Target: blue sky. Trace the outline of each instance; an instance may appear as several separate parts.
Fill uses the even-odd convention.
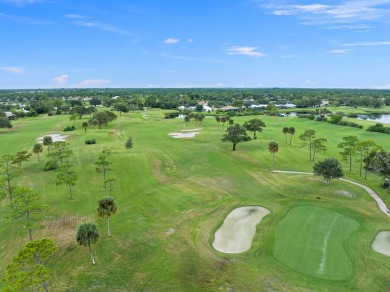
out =
[[[390,88],[390,0],[331,1],[327,0],[310,1],[305,0],[127,0],[102,1],[98,0],[0,0],[0,89],[22,88],[155,87],[281,87],[326,88]]]

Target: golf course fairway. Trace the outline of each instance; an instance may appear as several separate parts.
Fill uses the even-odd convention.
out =
[[[286,217],[277,224],[275,231],[275,242],[273,248],[273,254],[280,262],[297,271],[307,275],[330,280],[342,280],[348,278],[352,271],[352,264],[344,244],[353,232],[357,231],[360,227],[356,221],[340,213],[323,208],[310,206],[298,206],[289,210]]]

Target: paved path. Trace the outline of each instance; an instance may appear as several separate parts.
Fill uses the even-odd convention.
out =
[[[381,198],[370,188],[366,186],[356,182],[344,179],[341,178],[340,180],[356,185],[366,190],[371,197],[377,202],[379,208],[386,216],[390,217],[390,212],[388,208]],[[313,173],[307,172],[286,171],[277,170],[273,170],[273,172],[280,173],[300,174],[309,174],[313,175]]]

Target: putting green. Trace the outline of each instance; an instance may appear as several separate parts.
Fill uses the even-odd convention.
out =
[[[273,254],[280,262],[297,271],[305,274],[319,278],[333,280],[342,280],[347,278],[352,272],[352,264],[350,258],[344,248],[344,243],[348,240],[352,233],[360,228],[359,223],[352,219],[340,213],[323,208],[310,206],[299,206],[291,209],[285,218],[278,223],[275,229],[275,240],[273,248]]]

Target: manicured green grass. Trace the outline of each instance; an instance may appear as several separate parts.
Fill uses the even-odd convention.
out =
[[[354,220],[340,213],[323,208],[308,206],[299,206],[291,209],[285,218],[278,223],[275,229],[275,243],[273,251],[275,257],[283,263],[295,270],[314,277],[333,280],[344,280],[352,273],[352,264],[347,252],[344,248],[344,243],[349,239],[351,234],[359,229],[359,224]]]
[[[67,186],[55,186],[55,172],[44,172],[43,168],[48,159],[44,150],[41,164],[35,155],[22,166],[24,174],[14,182],[18,185],[27,185],[40,194],[44,203],[48,205],[45,224],[59,223],[52,228],[33,233],[34,238],[52,236],[59,248],[48,264],[54,278],[50,283],[52,291],[200,291],[215,290],[260,291],[264,290],[291,291],[313,290],[318,291],[384,291],[390,284],[388,276],[390,265],[388,257],[373,252],[369,246],[378,230],[388,229],[389,219],[381,213],[372,198],[361,188],[339,181],[333,181],[327,186],[316,176],[271,173],[272,169],[304,171],[312,171],[313,162],[309,161],[308,149],[300,146],[298,136],[308,129],[315,129],[318,137],[328,138],[328,153],[318,155],[318,160],[328,157],[341,158],[337,146],[344,136],[356,135],[361,139],[372,139],[389,150],[388,136],[359,129],[343,127],[291,117],[260,117],[267,125],[257,139],[247,143],[238,144],[237,151],[231,151],[231,144],[220,142],[225,129],[212,118],[206,118],[203,123],[201,134],[192,139],[174,139],[167,134],[195,127],[193,121],[186,127],[183,119],[165,120],[162,110],[148,110],[144,119],[139,112],[123,114],[104,128],[88,127],[86,135],[80,125],[89,118],[76,119],[76,131],[66,133],[74,155],[69,160],[75,167],[78,177],[74,190],[74,200],[70,202]],[[309,268],[304,271],[293,269],[274,255],[274,250],[280,243],[276,235],[292,212],[304,206],[340,214],[340,225],[349,220],[356,222],[360,228],[346,237],[334,228],[331,247],[339,246],[350,264],[339,268],[340,273],[330,274],[328,263],[323,276],[310,273]],[[248,205],[262,206],[272,211],[261,223],[249,251],[235,255],[222,254],[212,249],[213,234],[222,223],[227,214],[235,208]],[[47,134],[60,133],[65,126],[72,124],[67,116],[52,116],[17,120],[12,129],[0,134],[0,155],[25,150],[31,151],[36,139]],[[3,219],[8,211],[8,198],[0,202],[0,275],[17,252],[28,240],[26,233],[20,234],[19,230],[23,224],[22,219],[13,223]],[[115,178],[113,194],[118,206],[118,213],[111,218],[112,237],[108,238],[105,221],[97,216],[97,200],[109,194],[104,186],[102,173],[96,172],[94,163],[104,148],[111,149],[109,178]],[[83,220],[97,222],[100,232],[100,242],[93,247],[98,265],[92,267],[86,248],[77,246],[75,239],[77,224]],[[389,203],[388,193],[380,187],[381,179],[371,173],[366,181],[359,176],[358,162],[354,161],[351,173],[344,162],[346,177],[367,185],[376,190],[381,197]],[[283,126],[296,127],[292,145],[286,145],[282,130]],[[279,143],[279,151],[276,155],[276,165],[272,167],[272,156],[266,147],[271,140]],[[131,135],[135,148],[126,150],[124,144]],[[242,123],[254,117],[234,117],[235,122]],[[85,139],[96,139],[97,145],[85,145]],[[317,267],[318,258],[303,265]],[[313,226],[320,226],[322,220],[318,218],[312,221]],[[344,196],[341,191],[351,193],[352,197]],[[315,237],[308,233],[306,239]],[[297,263],[302,263],[303,259],[296,259]]]

